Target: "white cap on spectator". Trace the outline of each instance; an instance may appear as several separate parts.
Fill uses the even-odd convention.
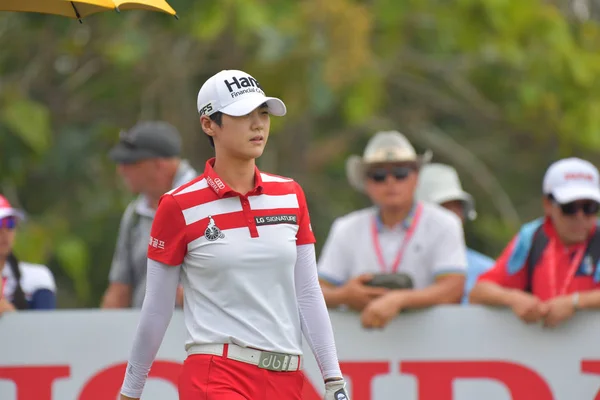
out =
[[[0,195],[0,219],[8,217],[15,217],[21,220],[23,220],[25,217],[24,213],[20,210],[13,208],[8,201],[4,196]]]
[[[600,184],[599,173],[596,167],[588,161],[573,157],[560,160],[553,163],[548,169],[544,177],[543,184],[543,191],[544,195],[551,195],[558,203],[563,204],[579,200],[593,200],[600,203]]]
[[[434,203],[440,205],[447,202],[454,201],[459,201],[463,202],[464,206],[465,217],[472,221],[476,218],[476,214],[473,197],[468,193],[463,190],[457,171],[452,167],[448,165],[437,163],[433,163],[423,166],[419,173],[418,184],[415,193],[415,200]]]
[[[286,107],[282,100],[272,97],[267,97],[261,87],[258,81],[248,74],[242,71],[236,70],[222,70],[207,80],[201,88],[198,94],[197,101],[197,105],[199,114],[209,116],[217,112],[221,112],[231,116],[242,116],[248,114],[264,103],[267,104],[269,113],[276,116],[284,116],[286,113]]]

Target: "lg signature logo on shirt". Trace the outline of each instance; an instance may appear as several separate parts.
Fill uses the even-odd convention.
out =
[[[284,224],[292,224],[297,225],[297,216],[294,214],[281,214],[283,215],[261,216],[255,216],[255,222],[257,226],[267,225]]]

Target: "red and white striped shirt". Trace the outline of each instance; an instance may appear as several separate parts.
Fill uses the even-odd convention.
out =
[[[188,337],[185,344],[228,343],[291,354],[301,354],[301,327],[294,284],[294,268],[296,261],[296,246],[315,243],[304,194],[299,184],[291,179],[263,173],[256,169],[254,190],[244,195],[235,192],[222,181],[213,169],[214,159],[207,161],[204,175],[164,195],[159,204],[153,224],[148,253],[150,259],[172,266],[182,265],[182,283],[184,287],[184,313]]]

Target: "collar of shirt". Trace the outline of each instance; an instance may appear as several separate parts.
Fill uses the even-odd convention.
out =
[[[181,160],[179,166],[173,179],[172,189],[176,188],[191,180],[195,178],[197,174],[195,170],[190,165],[187,160]],[[145,195],[140,195],[136,200],[135,211],[139,214],[150,218],[154,218],[155,212],[156,210],[149,206],[147,198]]]
[[[224,182],[221,179],[216,173],[213,168],[215,163],[215,158],[213,157],[207,161],[204,172],[208,185],[215,193],[219,198],[237,196],[244,195],[234,191]],[[253,190],[245,195],[260,194],[263,189],[263,183],[259,169],[255,165],[255,186]]]
[[[377,230],[380,234],[385,231],[394,231],[400,229],[405,230],[409,229],[413,221],[415,214],[417,203],[415,202],[412,206],[406,218],[401,222],[397,224],[392,228],[389,228],[384,225],[380,215],[379,209],[376,207],[375,217],[375,221]]]

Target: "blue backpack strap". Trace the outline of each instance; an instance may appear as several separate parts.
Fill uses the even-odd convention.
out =
[[[537,233],[543,223],[543,218],[541,218],[530,222],[522,226],[517,236],[512,253],[507,263],[507,272],[511,275],[518,273],[521,269],[532,262],[528,262],[533,243]]]
[[[594,279],[594,283],[600,283],[600,221],[597,223],[596,230],[589,244],[587,253],[590,255],[595,266]]]

